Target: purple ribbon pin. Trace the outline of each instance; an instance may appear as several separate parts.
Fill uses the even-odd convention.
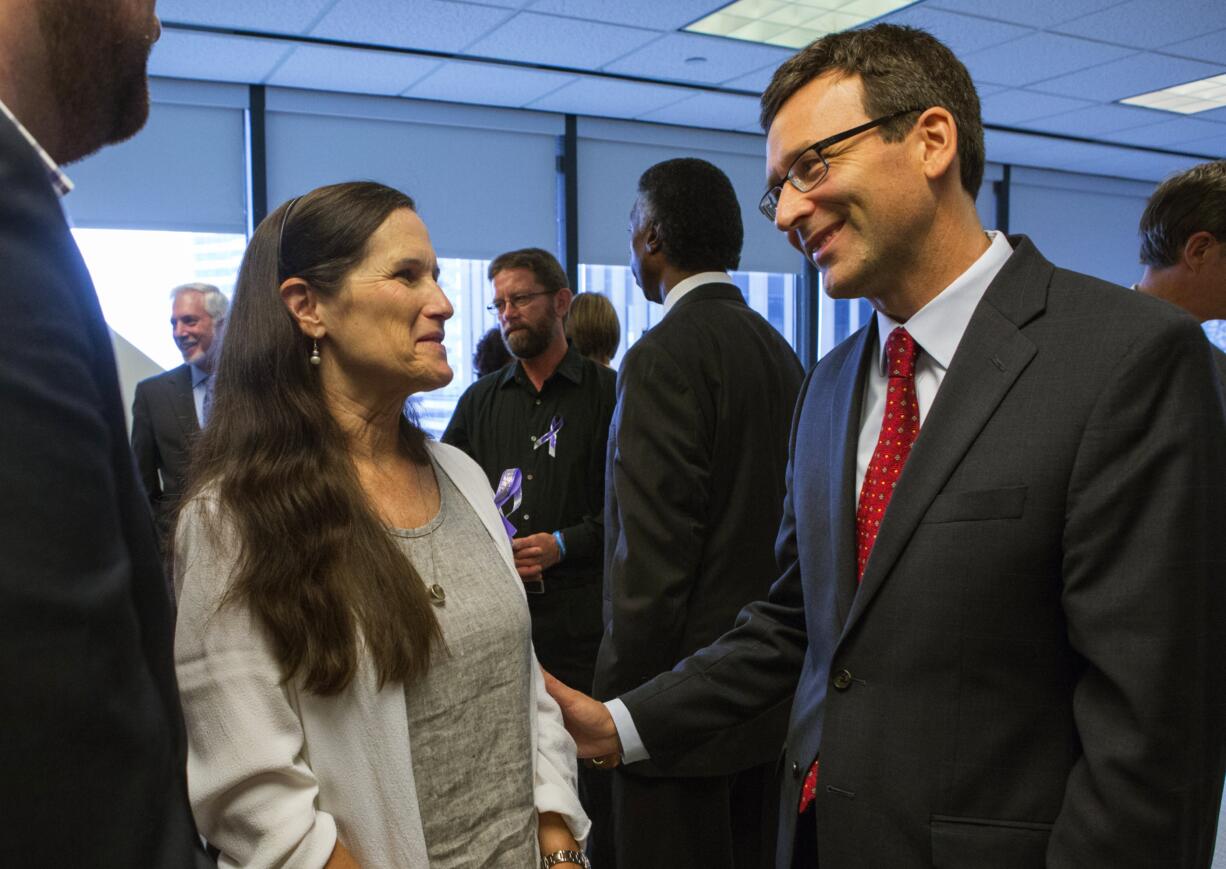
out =
[[[509,468],[502,472],[494,498],[496,507],[498,509],[508,536],[514,538],[516,527],[507,519],[508,515],[515,512],[520,507],[522,500],[522,471],[517,468]],[[502,509],[510,501],[509,509]]]
[[[551,420],[550,427],[546,433],[538,438],[534,446],[534,450],[538,448],[543,444],[548,443],[549,447],[549,454],[551,458],[556,457],[556,448],[558,433],[565,423],[563,419],[559,414]]]

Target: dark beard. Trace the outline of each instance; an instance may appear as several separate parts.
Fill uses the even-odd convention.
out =
[[[509,352],[518,359],[531,359],[537,357],[547,349],[551,340],[551,335],[549,329],[539,331],[531,325],[527,325],[508,336],[504,334],[503,340]]]
[[[105,145],[128,139],[143,127],[149,113],[147,62],[158,28],[137,35],[121,20],[117,0],[86,0],[69,4],[59,1],[38,3],[39,24],[46,45],[51,92],[60,124],[59,153],[52,155],[58,162],[67,163],[83,158]]]

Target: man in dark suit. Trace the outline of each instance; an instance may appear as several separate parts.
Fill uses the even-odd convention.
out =
[[[1141,247],[1140,258],[1145,270],[1137,289],[1179,306],[1201,322],[1226,319],[1226,159],[1201,164],[1168,178],[1152,194],[1140,222]],[[1226,353],[1215,347],[1214,355],[1222,381],[1226,385]]]
[[[151,0],[0,0],[0,277],[5,353],[0,373],[0,627],[0,814],[4,819],[0,865],[31,867],[186,867],[205,864],[188,805],[185,781],[186,746],[172,659],[172,609],[157,554],[152,520],[130,456],[111,342],[87,273],[67,227],[56,193],[72,187],[58,166],[138,131],[148,112],[145,62],[159,29]]]
[[[783,571],[767,598],[744,609],[734,630],[667,673],[603,706],[553,683],[584,756],[606,756],[639,739],[652,758],[681,759],[795,691],[784,759],[778,866],[833,867],[1203,867],[1209,864],[1222,782],[1226,517],[1226,431],[1206,341],[1194,321],[1170,306],[1049,264],[1025,237],[983,233],[974,205],[985,159],[978,101],[970,76],[949,50],[923,31],[882,25],[823,37],[781,66],[762,98],[769,178],[761,209],[819,269],[831,296],[869,298],[874,320],[822,359],[808,376],[792,427],[787,493],[777,549]]]
[[[216,286],[203,283],[188,283],[172,290],[172,335],[185,361],[182,365],[137,384],[133,403],[131,443],[141,477],[158,525],[160,539],[163,544],[180,497],[186,489],[186,476],[192,440],[203,425],[210,402],[215,343],[228,309],[228,301]]]
[[[597,660],[595,695],[609,698],[641,685],[728,630],[741,606],[765,594],[775,570],[772,544],[781,514],[788,425],[804,370],[784,338],[747,304],[727,273],[739,264],[743,233],[739,206],[731,183],[717,167],[697,159],[677,159],[653,166],[642,175],[631,217],[631,267],[647,300],[664,305],[664,318],[629,349],[622,364],[606,465],[605,540],[605,632]],[[772,772],[786,723],[786,697],[756,727],[679,766],[645,763],[614,773],[614,829],[618,867],[757,867],[772,853],[774,788]]]

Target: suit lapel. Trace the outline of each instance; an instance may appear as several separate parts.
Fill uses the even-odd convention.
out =
[[[845,636],[882,587],[923,516],[1037,350],[1019,328],[1043,310],[1052,268],[1024,237],[1015,240],[1015,252],[989,287],[970,321],[905,466],[878,535],[844,629]]]
[[[830,414],[832,456],[842,456],[842,460],[830,473],[829,516],[838,518],[831,523],[831,549],[834,554],[840,624],[845,624],[857,592],[856,569],[856,541],[855,520],[857,492],[855,484],[860,421],[863,410],[864,385],[876,346],[876,318],[872,317],[867,327],[862,329],[854,349],[850,352],[838,377],[835,391],[836,403]]]
[[[196,412],[190,367],[185,364],[176,369],[170,383],[171,389],[170,397],[175,415],[184,436],[185,441],[200,430]]]

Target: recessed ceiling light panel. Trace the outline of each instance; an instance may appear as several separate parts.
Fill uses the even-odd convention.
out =
[[[1163,89],[1123,99],[1119,102],[1131,105],[1184,114],[1193,114],[1213,109],[1226,107],[1226,74],[1224,74]]]
[[[687,31],[791,48],[800,48],[827,34],[853,28],[879,17],[910,5],[914,0],[737,0],[686,27]]]

